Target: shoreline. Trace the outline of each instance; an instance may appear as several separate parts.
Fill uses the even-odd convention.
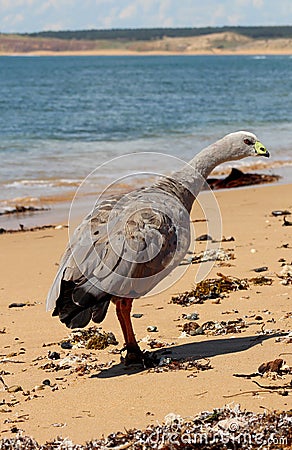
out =
[[[206,51],[205,50],[199,51],[177,52],[179,51],[162,51],[158,50],[140,51],[113,49],[81,51],[62,51],[58,52],[54,51],[38,51],[17,53],[5,52],[0,52],[0,56],[77,56],[292,56],[292,49],[289,51],[280,49],[278,50],[265,50],[258,48],[260,49],[230,51],[224,50],[217,50],[217,49]]]
[[[8,207],[27,207],[31,206],[37,209],[36,211],[28,211],[23,213],[3,214],[0,215],[0,229],[13,230],[19,230],[20,224],[27,228],[49,225],[54,225],[54,226],[67,224],[70,210],[73,201],[78,190],[78,186],[65,194],[61,193],[53,197],[50,195],[37,198],[26,197],[6,202]],[[242,169],[244,173],[250,175],[254,173],[261,175],[267,174],[280,176],[279,180],[269,183],[265,182],[258,184],[245,185],[236,187],[220,188],[219,191],[226,191],[257,188],[266,186],[291,185],[292,173],[292,165],[290,160],[288,165],[281,165],[279,161],[275,161],[272,167],[267,167],[267,163],[263,162],[257,163],[253,166],[236,167]],[[92,199],[99,197],[105,188],[101,186],[101,189],[93,192],[83,193],[82,197],[77,197],[77,203],[80,214],[79,218],[74,217],[75,224],[91,211]],[[214,178],[223,179],[231,173],[231,167],[226,168],[218,168],[210,175],[210,179]],[[130,190],[135,189],[140,186],[127,186]],[[216,188],[213,192],[217,192]],[[125,190],[120,193],[127,192]],[[2,209],[6,208],[3,205]]]

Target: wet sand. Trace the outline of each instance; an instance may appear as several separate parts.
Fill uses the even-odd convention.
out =
[[[77,209],[79,214],[78,219],[89,213],[95,200],[105,189],[106,185],[100,184],[93,187],[90,192],[84,192],[76,197],[76,186],[65,193],[60,186],[60,192],[54,195],[43,195],[39,197],[20,197],[13,199],[0,202],[0,229],[3,228],[7,230],[18,230],[21,224],[26,228],[55,224],[66,223],[72,200],[75,198],[74,217],[76,215],[75,210]],[[279,177],[279,180],[273,183],[280,184],[289,184],[292,179],[292,159],[284,159],[286,160],[258,161],[252,163],[239,165],[233,164],[222,165],[214,170],[209,178],[219,178],[223,179],[229,176],[233,168],[237,168],[249,175],[253,174],[266,175],[275,175]],[[17,209],[15,208],[30,207],[40,209],[36,211],[22,213],[3,214],[4,208]],[[137,181],[133,180],[132,184],[119,184],[116,188],[116,192],[124,192],[137,188]],[[145,185],[152,183],[154,179],[144,179]]]
[[[166,414],[173,412],[184,417],[235,402],[252,411],[291,409],[291,390],[287,396],[279,395],[279,391],[261,389],[250,379],[233,377],[234,373],[248,374],[256,372],[260,364],[281,357],[292,367],[291,342],[276,342],[279,335],[292,329],[291,308],[291,286],[282,284],[278,277],[285,263],[291,264],[291,227],[283,225],[283,217],[272,217],[272,210],[289,210],[292,214],[292,184],[286,184],[215,192],[222,215],[224,237],[233,236],[235,240],[222,243],[223,249],[234,254],[235,259],[216,263],[208,277],[215,277],[218,272],[228,276],[243,278],[265,275],[273,280],[272,285],[252,286],[244,291],[232,292],[218,303],[211,300],[185,307],[170,303],[171,296],[193,288],[197,264],[189,264],[183,277],[168,289],[154,296],[135,300],[133,313],[142,313],[142,318],[132,318],[137,337],[140,341],[147,336],[171,345],[172,357],[196,358],[206,363],[208,357],[211,368],[205,371],[183,370],[158,372],[126,368],[120,362],[120,355],[110,352],[123,347],[122,335],[112,305],[101,329],[113,332],[119,342],[118,346],[110,346],[103,350],[62,349],[59,344],[68,338],[70,331],[49,313],[45,313],[45,298],[57,269],[57,264],[69,237],[67,228],[1,235],[0,332],[1,349],[0,364],[1,377],[0,438],[13,435],[13,426],[42,443],[58,436],[67,437],[77,444],[113,432],[163,421]],[[206,334],[181,338],[182,325],[189,321],[182,318],[182,314],[189,314],[195,311],[199,314],[198,323],[243,319],[247,325],[241,332],[215,336]],[[280,377],[255,378],[260,384],[278,386],[290,382],[291,374]],[[52,363],[58,364],[58,360],[48,359],[49,352],[59,352],[64,365],[58,371]],[[197,237],[206,232],[206,222],[194,222]],[[192,212],[193,220],[205,218],[198,204]],[[267,265],[268,271],[256,274],[252,269]],[[206,243],[196,242],[195,254],[203,250]],[[151,350],[147,342],[139,342],[143,349],[160,352],[164,349]],[[146,330],[149,325],[157,326],[158,331],[152,334]],[[8,308],[12,302],[28,304],[22,307]],[[86,363],[87,370],[79,368]],[[50,385],[41,384],[48,379]]]

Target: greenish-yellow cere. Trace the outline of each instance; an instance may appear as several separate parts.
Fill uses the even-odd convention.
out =
[[[261,155],[262,154],[266,154],[267,151],[265,147],[260,141],[256,141],[254,146],[257,154]]]

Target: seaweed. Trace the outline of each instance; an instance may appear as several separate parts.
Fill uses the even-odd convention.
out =
[[[209,358],[205,360],[207,361],[197,360],[193,357],[183,358],[179,358],[181,359],[166,356],[162,356],[157,364],[153,367],[149,369],[149,372],[163,372],[183,370],[191,371],[196,372],[208,370],[212,369]]]
[[[29,436],[24,436],[15,426],[9,431],[19,434],[14,437],[4,438],[0,441],[0,450],[16,448],[20,450],[43,450],[62,449],[78,450],[105,449],[119,449],[146,450],[150,449],[173,450],[189,449],[200,450],[224,450],[228,449],[239,450],[247,450],[263,448],[291,449],[292,435],[292,410],[284,411],[265,411],[261,413],[257,413],[240,408],[237,403],[208,411],[204,411],[191,417],[185,418],[173,413],[166,415],[163,422],[149,425],[143,429],[135,428],[114,432],[105,437],[92,440],[84,445],[75,444],[66,438],[64,439],[59,437],[52,441],[48,441],[42,445]],[[60,423],[54,426],[62,426]]]
[[[221,274],[223,273],[218,273],[218,278],[204,280],[198,283],[194,289],[185,292],[172,297],[170,303],[178,304],[182,306],[189,306],[195,303],[202,303],[206,300],[211,299],[216,299],[228,296],[231,291],[246,290],[250,287],[250,284],[255,285],[270,285],[273,283],[273,279],[263,276],[256,277],[249,279],[242,279]]]
[[[281,176],[272,174],[245,173],[240,170],[236,168],[232,168],[231,172],[227,177],[223,179],[213,178],[208,178],[207,181],[210,187],[214,190],[218,189],[235,188],[239,187],[259,184],[270,183],[277,181],[281,178]]]
[[[274,282],[273,281],[271,278],[264,276],[261,276],[252,278],[248,279],[249,283],[255,285],[255,286],[270,285]]]
[[[242,290],[248,290],[248,283],[246,279],[242,280],[238,278],[232,277],[228,277],[220,273],[218,273],[219,278],[210,279],[204,280],[198,283],[194,289],[190,291],[186,291],[171,298],[171,303],[178,304],[182,306],[188,306],[194,303],[202,303],[206,300],[210,299],[214,299],[225,296],[229,293],[233,291]]]
[[[103,332],[98,328],[94,326],[85,329],[80,330],[80,329],[72,331],[70,338],[70,342],[74,345],[78,347],[83,347],[87,349],[102,350],[106,348],[110,345],[117,345],[118,343],[113,333],[111,332]]]
[[[247,329],[248,327],[247,323],[241,318],[233,320],[227,321],[208,321],[200,325],[196,322],[188,322],[183,325],[183,333],[190,336],[200,335],[203,334],[216,336],[219,335],[223,335],[237,333],[241,333],[241,331]]]

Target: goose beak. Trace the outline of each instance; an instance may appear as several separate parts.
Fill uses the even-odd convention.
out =
[[[266,157],[270,157],[270,154],[263,144],[259,141],[256,141],[254,147],[257,155]]]

